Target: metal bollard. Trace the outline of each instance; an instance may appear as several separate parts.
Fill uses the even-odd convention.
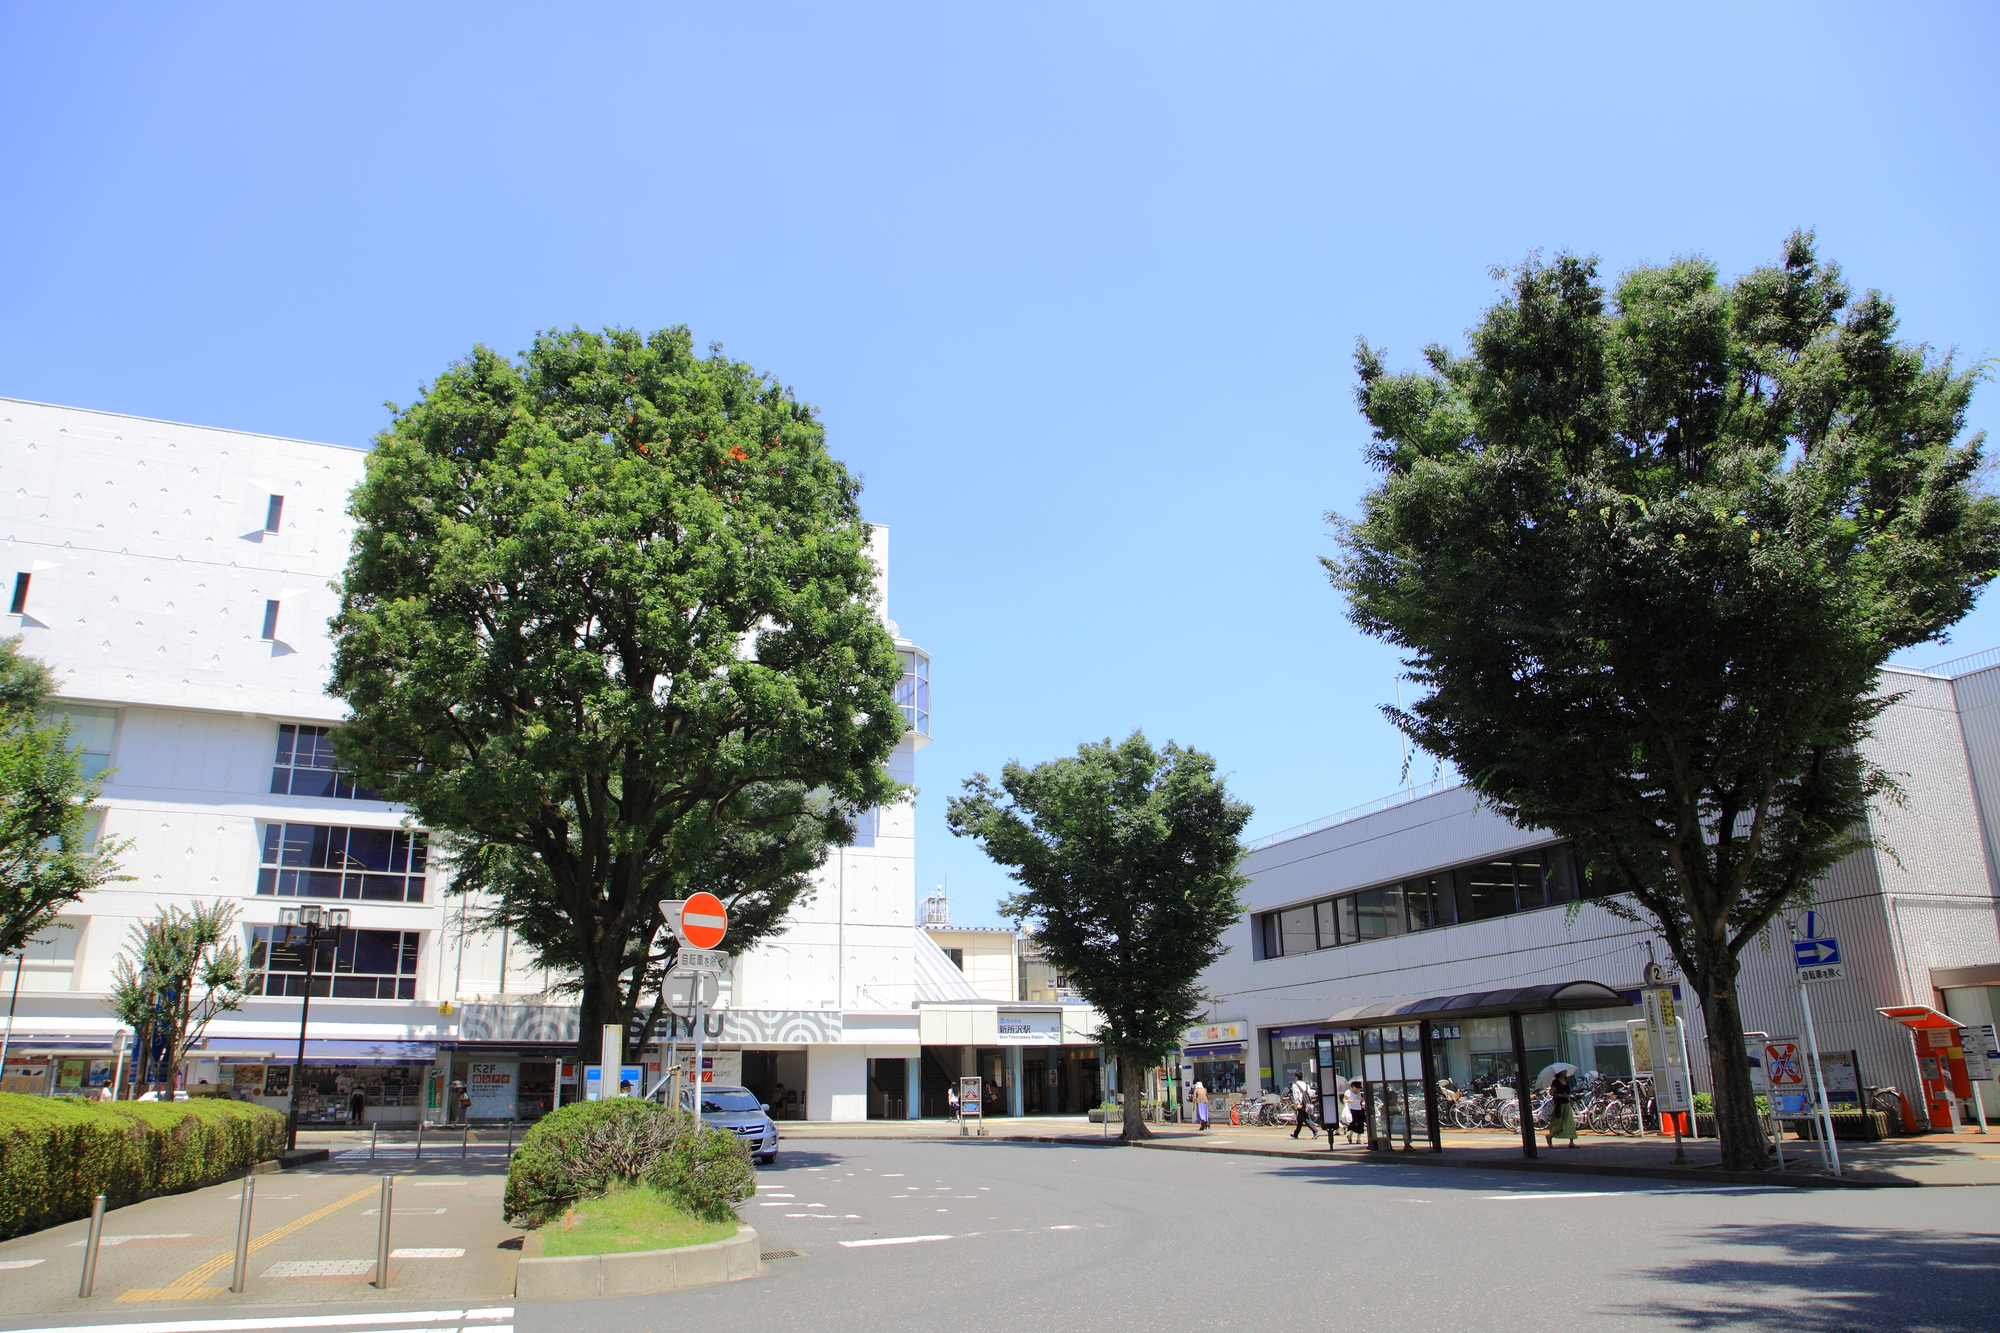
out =
[[[246,1173],[243,1185],[232,1280],[229,1290],[240,1295],[246,1290],[249,1248],[252,1226],[254,1191],[254,1176]]]
[[[462,1131],[461,1150],[461,1159],[465,1158],[467,1154],[467,1150],[469,1143],[469,1136],[471,1127],[468,1119]]]
[[[103,1219],[106,1203],[106,1195],[100,1194],[95,1197],[87,1237],[79,1293],[80,1298],[89,1298],[92,1294],[99,1246],[102,1234]]]
[[[424,1127],[427,1122],[421,1116],[417,1124],[417,1132],[415,1150],[415,1157],[417,1161],[421,1160]]]
[[[393,1212],[393,1175],[384,1175],[382,1179],[380,1200],[377,1262],[374,1286],[378,1289],[387,1289],[389,1284],[388,1269],[391,1250],[391,1228]]]
[[[507,1125],[506,1157],[511,1158],[514,1134],[517,1122],[511,1118]]]
[[[369,1160],[375,1160],[381,1122],[377,1121],[372,1127]]]

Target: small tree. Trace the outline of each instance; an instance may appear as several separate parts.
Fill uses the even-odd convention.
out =
[[[815,412],[778,383],[718,353],[697,357],[685,327],[642,336],[633,331],[547,333],[516,364],[482,347],[447,371],[379,437],[349,507],[357,526],[342,589],[331,690],[353,708],[335,743],[357,777],[475,856],[465,884],[499,893],[504,916],[577,979],[583,1060],[595,1058],[602,1024],[630,1024],[665,954],[658,904],[689,890],[737,830],[796,827],[757,793],[796,788],[824,799],[820,830],[838,839],[850,815],[899,794],[882,767],[906,728],[893,694],[901,668],[878,609],[856,481],[828,454]]]
[[[0,955],[15,954],[51,926],[64,906],[79,900],[85,892],[126,877],[117,874],[117,858],[127,844],[113,840],[90,840],[95,818],[90,806],[101,790],[103,776],[85,777],[80,756],[71,749],[67,719],[46,715],[56,688],[46,665],[22,653],[18,636],[0,641]]]
[[[1658,929],[1702,1003],[1725,1166],[1746,1170],[1764,1162],[1744,1053],[1737,958],[1786,905],[1808,903],[1817,876],[1867,842],[1867,805],[1895,788],[1861,748],[1886,704],[1878,671],[1894,650],[1942,636],[2000,566],[2000,504],[1979,490],[1982,435],[1959,441],[1977,371],[1897,340],[1894,307],[1872,291],[1853,303],[1837,268],[1817,260],[1810,235],[1794,234],[1779,263],[1724,285],[1705,259],[1631,270],[1607,303],[1592,260],[1529,261],[1472,335],[1470,356],[1427,348],[1428,372],[1388,375],[1376,350],[1361,344],[1359,404],[1376,431],[1370,458],[1385,476],[1358,523],[1337,523],[1346,556],[1330,566],[1360,628],[1399,645],[1428,697],[1391,717],[1417,744],[1452,763],[1492,806],[1516,823],[1569,837],[1620,898],[1604,905]]]
[[[968,794],[952,800],[947,817],[954,834],[971,837],[1023,887],[1001,910],[1033,931],[1051,963],[1102,1016],[1098,1039],[1115,1059],[1124,1100],[1122,1139],[1150,1138],[1142,1118],[1143,1070],[1162,1059],[1207,1004],[1196,980],[1222,952],[1221,934],[1240,914],[1239,834],[1253,811],[1229,797],[1209,755],[1172,744],[1157,752],[1138,731],[1124,741],[1083,744],[1076,755],[1027,768],[1008,763],[997,791],[982,773],[964,783]]]
[[[249,981],[240,944],[232,936],[238,908],[224,900],[207,905],[196,903],[191,910],[171,904],[153,918],[133,925],[127,950],[115,962],[109,1004],[116,1019],[134,1030],[134,1088],[147,1081],[170,1081],[186,1051],[201,1041],[215,1016],[240,1009]]]

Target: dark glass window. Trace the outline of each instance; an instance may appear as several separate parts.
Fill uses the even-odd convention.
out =
[[[349,929],[323,935],[311,967],[310,993],[318,998],[414,999],[420,936],[417,932]],[[250,995],[303,996],[308,992],[308,959],[302,932],[294,930],[289,941],[284,926],[254,926],[250,928]]]
[[[1465,922],[1487,919],[1512,913],[1515,909],[1515,899],[1512,860],[1485,862],[1453,871],[1459,920]]]
[[[1320,948],[1332,947],[1344,940],[1339,933],[1336,918],[1336,908],[1339,900],[1326,900],[1315,905],[1316,921]]]
[[[1313,908],[1309,906],[1282,911],[1279,915],[1282,953],[1286,955],[1310,952],[1318,948]]]
[[[375,791],[356,785],[349,776],[336,770],[331,728],[281,724],[270,790],[274,794],[327,798],[381,800]]]
[[[257,893],[261,895],[396,902],[423,902],[427,864],[427,834],[420,832],[274,822],[266,825]]]

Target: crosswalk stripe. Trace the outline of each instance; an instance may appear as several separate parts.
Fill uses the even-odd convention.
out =
[[[477,1308],[272,1318],[139,1322],[119,1322],[90,1325],[63,1325],[40,1329],[20,1330],[16,1333],[249,1333],[253,1330],[280,1329],[369,1328],[372,1333],[405,1333],[379,1326],[413,1322],[424,1323],[499,1320],[511,1320],[515,1312],[513,1307]],[[512,1333],[511,1325],[482,1323],[462,1333]],[[444,1329],[430,1328],[418,1333],[448,1333]]]

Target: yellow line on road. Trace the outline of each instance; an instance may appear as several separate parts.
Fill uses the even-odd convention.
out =
[[[214,1256],[184,1274],[165,1288],[131,1288],[117,1297],[118,1301],[195,1299],[217,1294],[222,1288],[203,1286],[234,1261],[234,1249]],[[253,1239],[247,1249],[254,1252],[377,1192],[380,1186],[372,1184],[348,1196]]]

